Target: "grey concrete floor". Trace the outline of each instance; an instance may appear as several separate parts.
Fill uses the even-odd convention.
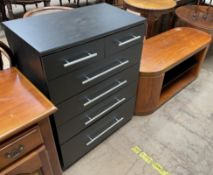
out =
[[[197,79],[154,113],[145,117],[134,116],[132,120],[77,162],[64,172],[64,175],[156,175],[161,174],[150,164],[131,151],[131,148],[137,145],[156,162],[160,164],[171,175],[213,175],[213,47],[212,47],[202,67],[200,75]],[[3,35],[0,40],[6,41]]]

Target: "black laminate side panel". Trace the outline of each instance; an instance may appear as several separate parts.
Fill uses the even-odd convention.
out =
[[[99,144],[106,138],[123,125],[128,121],[130,120],[133,115],[135,100],[134,98],[122,105],[102,119],[98,121],[93,125],[88,128],[72,139],[63,145],[61,147],[62,156],[63,160],[62,167],[64,169],[68,168],[69,166],[70,165],[76,161],[93,148],[97,145]],[[114,124],[118,121],[122,119],[122,118],[124,119],[115,125],[104,134],[88,146],[86,144],[91,140],[88,138],[94,138],[98,136],[101,133]]]
[[[48,96],[48,91],[46,83],[46,77],[44,72],[43,71],[42,64],[40,60],[39,54],[29,45],[15,34],[7,29],[6,28],[5,32],[9,45],[14,55],[15,61],[19,70],[30,80],[33,84],[47,96]]]
[[[132,84],[122,89],[116,93],[106,99],[85,112],[79,115],[68,121],[67,121],[62,125],[57,128],[59,142],[62,144],[82,130],[91,125],[102,118],[107,114],[130,99],[131,97],[135,97],[136,94],[137,82],[132,82]],[[62,117],[64,116],[60,116],[58,117]]]
[[[119,72],[139,62],[141,56],[139,51],[141,48],[140,44],[137,45],[128,49],[124,51],[107,58],[96,61],[96,63],[89,65],[88,66],[60,77],[56,79],[52,80],[48,83],[49,91],[51,99],[55,104],[58,104],[64,101],[90,87]],[[86,80],[95,77],[95,78],[90,81],[86,82],[85,80]],[[101,74],[105,72],[108,71],[106,74]]]
[[[75,116],[87,110],[106,98],[125,87],[131,84],[132,82],[137,81],[138,77],[138,64],[118,74],[93,87],[90,88],[80,94],[57,106],[58,107],[58,111],[54,114],[55,121],[57,126],[58,126],[69,120]],[[121,82],[125,82],[126,80],[126,83],[106,94],[89,105],[88,106],[84,106],[84,104],[88,102],[88,98],[94,99],[94,98],[120,84],[118,83]]]
[[[47,55],[51,53],[63,50],[87,42],[98,39],[111,34],[118,31],[127,29],[144,23],[146,21],[143,17],[132,14],[120,9],[104,3],[99,4],[80,8],[68,11],[49,14],[20,19],[4,22],[3,25],[13,31],[30,45],[34,48],[42,55]]]

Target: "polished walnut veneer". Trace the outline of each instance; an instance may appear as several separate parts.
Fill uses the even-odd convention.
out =
[[[56,107],[39,91],[35,87],[30,81],[15,68],[0,71],[0,106],[1,104],[0,113],[0,175],[13,175],[25,173],[32,173],[36,171],[41,172],[45,175],[61,175],[61,170],[56,150],[48,117],[56,111]]]
[[[124,0],[124,8],[138,13],[142,16],[146,17],[148,25],[147,28],[146,38],[149,38],[153,36],[162,32],[162,31],[170,29],[172,26],[172,22],[173,12],[176,5],[176,2],[172,0]],[[164,23],[163,20],[164,18],[168,18],[167,23]]]
[[[176,28],[144,41],[143,53],[141,59],[140,74],[135,112],[138,115],[145,115],[151,113],[191,82],[198,76],[201,65],[206,55],[209,45],[211,41],[211,36],[204,32],[191,28],[186,28]]]
[[[51,121],[61,163],[63,169],[67,168],[76,161],[100,143],[132,118],[134,111],[136,93],[139,71],[140,60],[145,30],[145,19],[139,16],[128,13],[105,3],[61,12],[17,20],[4,23],[5,27],[6,36],[16,58],[17,64],[20,69],[58,108]]]
[[[198,5],[200,6],[192,5],[187,5],[189,6],[184,6],[177,8],[175,12],[177,16],[178,19],[176,24],[177,26],[181,26],[192,27],[206,32],[212,35],[213,37],[213,7]]]

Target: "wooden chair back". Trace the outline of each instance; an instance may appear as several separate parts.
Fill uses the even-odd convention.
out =
[[[1,41],[0,42],[0,70],[3,70],[5,66],[4,67],[5,60],[4,62],[3,56],[7,58],[5,59],[8,59],[10,66],[11,68],[11,66],[15,66],[15,63],[14,56],[10,48],[5,44]]]

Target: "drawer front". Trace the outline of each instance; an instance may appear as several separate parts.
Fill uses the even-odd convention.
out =
[[[138,79],[138,65],[135,65],[129,69],[125,70],[120,73],[101,83],[96,86],[93,87],[74,97],[60,105],[57,106],[59,110],[55,113],[54,117],[56,125],[58,126],[69,120],[75,116],[87,110],[103,100],[104,99],[110,96],[130,84]]]
[[[82,69],[75,71],[51,81],[48,84],[50,95],[51,98],[54,103],[57,104],[67,99],[84,90],[113,75],[135,64],[140,61],[140,52],[137,51],[140,50],[140,45],[136,45],[135,47],[132,47],[124,51],[119,54],[110,57],[104,61],[102,60],[98,61],[94,64],[88,66]]]
[[[136,44],[142,44],[144,37],[145,29],[144,25],[139,25],[141,26],[134,27],[124,31],[114,34],[110,36],[105,39],[106,55],[108,56],[117,52],[125,49]]]
[[[94,124],[66,143],[62,146],[61,145],[61,150],[63,163],[63,167],[64,169],[68,167],[69,165],[73,163],[81,157],[86,153],[97,145],[116,130],[119,128],[129,120],[130,120],[133,115],[134,106],[134,102],[135,100],[133,97],[132,99],[125,103],[102,119],[98,121]]]
[[[52,54],[42,58],[44,69],[46,73],[47,79],[49,80],[77,69],[88,65],[96,62],[96,61],[104,58],[104,42],[102,38],[101,40],[97,40],[80,46],[65,50],[62,52]]]
[[[65,142],[78,133],[98,120],[99,120],[105,116],[105,115],[114,110],[119,106],[123,104],[136,94],[136,92],[137,82],[133,82],[132,84],[119,91],[119,92],[114,94],[87,111],[86,112],[75,117],[73,119],[66,122],[64,124],[57,128],[58,135],[58,139],[60,143],[61,144],[65,143]],[[62,117],[64,116],[59,116]]]
[[[14,138],[15,139],[10,140],[2,145],[0,147],[0,169],[10,164],[16,160],[22,157],[33,150],[34,149],[43,144],[43,140],[40,132],[39,127],[35,127],[30,130],[26,132],[25,132],[19,136]]]

